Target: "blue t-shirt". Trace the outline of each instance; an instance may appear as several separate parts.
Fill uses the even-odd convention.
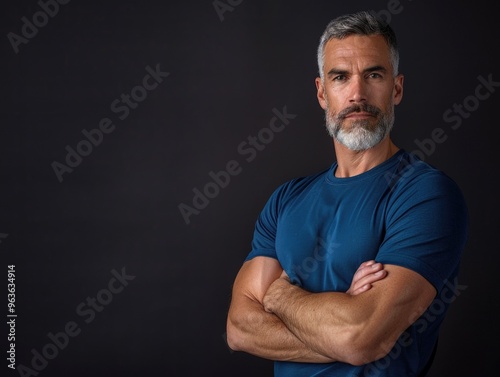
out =
[[[335,178],[336,162],[327,170],[315,175],[294,179],[282,184],[270,197],[256,222],[251,251],[245,260],[261,255],[277,259],[293,283],[311,292],[337,291],[344,292],[348,290],[354,273],[362,262],[373,259],[382,263],[406,267],[422,275],[436,288],[437,294],[433,303],[421,317],[406,330],[388,355],[384,358],[363,366],[354,366],[340,362],[321,364],[286,362],[275,361],[275,377],[338,376],[344,377],[403,376],[418,376],[430,359],[437,341],[439,329],[449,305],[455,297],[460,258],[467,239],[468,225],[467,209],[463,195],[454,181],[442,172],[403,150],[399,151],[388,160],[364,173],[348,178]]]

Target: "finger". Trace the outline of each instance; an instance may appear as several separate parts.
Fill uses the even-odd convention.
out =
[[[366,284],[358,288],[349,289],[346,293],[350,294],[351,295],[356,295],[364,292],[370,289],[371,287],[371,285],[370,284]]]
[[[367,267],[376,263],[376,261],[374,260],[370,260],[363,262],[358,268],[358,270],[363,269],[361,268]]]
[[[368,269],[369,270],[373,268],[375,268],[375,266],[379,266],[380,264],[373,260],[371,260],[369,261],[363,262],[358,268],[356,272],[364,271]]]
[[[387,275],[387,271],[383,270],[380,270],[373,273],[371,273],[358,280],[352,284],[353,289],[356,290],[366,285],[370,285],[382,279]]]
[[[381,263],[377,263],[373,262],[366,265],[365,266],[361,265],[356,272],[353,277],[353,283],[354,283],[359,280],[370,274],[376,273],[377,272],[383,269],[383,265]]]

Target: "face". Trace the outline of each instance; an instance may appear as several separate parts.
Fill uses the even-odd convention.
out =
[[[357,151],[368,149],[376,145],[388,135],[394,122],[394,106],[401,102],[403,89],[403,76],[399,75],[394,78],[390,50],[383,36],[350,36],[343,39],[332,39],[326,45],[323,71],[324,81],[317,77],[316,82],[319,103],[324,110],[327,128],[331,136],[349,149]]]

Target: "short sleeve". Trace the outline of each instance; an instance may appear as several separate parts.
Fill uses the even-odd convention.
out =
[[[414,270],[425,278],[440,292],[447,281],[457,274],[461,255],[465,247],[468,233],[468,216],[466,204],[463,195],[454,181],[443,173],[436,170],[428,170],[410,177],[402,178],[391,194],[390,204],[387,209],[386,220],[386,233],[377,256],[377,261],[386,264],[395,264]]]
[[[258,256],[263,256],[277,259],[276,248],[276,235],[277,231],[280,208],[284,199],[286,188],[290,182],[288,182],[278,187],[272,194],[264,206],[257,219],[254,229],[252,244],[252,248],[245,260],[246,261]]]

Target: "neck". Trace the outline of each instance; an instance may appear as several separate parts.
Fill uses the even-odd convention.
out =
[[[337,162],[337,168],[335,174],[336,177],[341,178],[346,178],[361,174],[369,170],[382,163],[394,155],[399,149],[391,140],[388,136],[377,145],[367,150],[359,151],[354,151],[347,148],[334,139],[334,145]]]

